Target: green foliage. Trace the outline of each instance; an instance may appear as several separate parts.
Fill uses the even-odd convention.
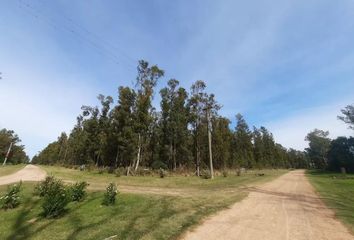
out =
[[[157,160],[153,162],[151,166],[153,170],[154,169],[162,169],[160,168],[164,169],[168,169],[167,165],[163,162],[159,160]]]
[[[276,143],[272,135],[265,127],[255,128],[252,133],[241,113],[236,115],[237,124],[234,130],[230,129],[230,120],[219,115],[220,106],[216,100],[215,95],[206,91],[206,82],[199,80],[191,85],[190,92],[179,86],[179,81],[171,78],[159,92],[161,96],[160,107],[161,111],[157,111],[152,100],[156,91],[155,87],[164,74],[163,70],[142,60],[138,62],[136,83],[134,88],[119,86],[118,91],[117,102],[113,103],[113,97],[100,94],[98,98],[98,106],[82,106],[82,112],[77,118],[77,122],[68,136],[63,132],[56,142],[51,143],[32,159],[34,163],[50,165],[58,164],[68,166],[93,166],[100,168],[109,167],[108,171],[119,176],[126,173],[112,171],[118,167],[129,168],[131,175],[145,175],[150,173],[144,169],[158,169],[162,168],[171,171],[177,171],[195,168],[197,175],[200,175],[200,169],[209,166],[208,128],[211,130],[213,163],[215,169],[234,168],[270,168],[307,167],[307,157],[302,153],[287,149]],[[207,111],[210,116],[210,123],[207,119]],[[100,169],[98,173],[103,173],[104,169]]]
[[[42,181],[38,183],[37,184],[34,189],[34,195],[36,195],[42,197],[46,195],[52,187],[52,186],[56,184],[56,181],[58,181],[54,176],[50,175],[51,176],[46,176],[45,180]]]
[[[14,131],[10,130],[8,130],[4,128],[0,130],[0,163],[3,163],[11,143],[13,143],[12,147],[7,160],[7,164],[13,164],[26,163],[30,160],[24,151],[24,146],[20,145],[21,141],[18,136]]]
[[[331,141],[328,137],[329,133],[330,132],[317,129],[315,129],[311,132],[307,134],[305,140],[309,142],[309,148],[305,148],[311,161],[312,167],[319,169],[325,169],[327,166],[327,155],[330,145]]]
[[[83,181],[84,182],[77,182],[69,186],[68,190],[70,194],[71,200],[73,201],[77,201],[77,202],[81,201],[85,198],[86,194],[86,189],[89,184],[87,182]]]
[[[57,179],[52,176],[48,177],[42,182],[36,188],[39,194],[39,196],[43,197],[42,208],[43,212],[42,213],[44,217],[49,218],[53,218],[58,217],[65,212],[65,208],[70,201],[70,193],[64,185],[61,180]]]
[[[211,174],[210,170],[202,170],[201,173],[200,177],[204,179],[211,179]]]
[[[343,168],[348,172],[350,173],[354,173],[354,138],[338,137],[338,138],[332,141],[328,152],[328,169],[331,170],[336,171],[340,171],[342,167]]]
[[[354,130],[354,104],[346,106],[344,109],[341,110],[341,111],[344,116],[338,116],[338,119],[341,120],[349,125],[349,129],[350,128]]]
[[[0,205],[2,209],[12,209],[17,207],[20,203],[20,198],[19,194],[21,190],[22,181],[18,184],[13,184],[15,185],[8,186],[7,192],[1,197],[0,198]]]
[[[114,205],[116,200],[116,196],[118,192],[116,184],[110,182],[106,189],[102,203],[102,204],[107,206],[110,205]]]

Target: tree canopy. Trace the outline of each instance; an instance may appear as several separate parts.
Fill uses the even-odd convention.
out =
[[[208,128],[211,130],[213,161],[214,166],[219,169],[231,167],[259,168],[264,167],[276,168],[287,167],[307,167],[306,159],[303,153],[287,149],[275,142],[271,133],[264,127],[249,129],[248,124],[241,114],[236,115],[236,127],[234,131],[230,127],[230,120],[220,115],[219,111],[221,107],[213,93],[209,93],[205,82],[201,80],[196,81],[191,87],[189,92],[181,86],[178,80],[171,78],[159,92],[161,98],[159,111],[153,105],[153,99],[158,81],[164,76],[164,71],[157,66],[142,60],[138,62],[136,83],[133,87],[125,86],[119,86],[116,98],[102,95],[98,95],[100,106],[83,106],[81,114],[77,118],[77,122],[69,134],[62,133],[58,140],[50,144],[33,158],[32,163],[71,165],[91,164],[96,166],[129,167],[136,170],[139,166],[155,168],[166,168],[171,170],[182,169],[194,169],[199,176],[201,169],[207,169],[209,165]],[[210,121],[208,126],[208,116]]]

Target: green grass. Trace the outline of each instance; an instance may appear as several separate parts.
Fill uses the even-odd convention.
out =
[[[104,173],[100,174],[95,170],[90,172],[86,171],[82,171],[55,166],[39,166],[48,173],[63,179],[70,180],[80,181],[84,180],[89,182],[94,185],[100,185],[100,183],[108,183],[111,181],[115,182],[119,185],[148,187],[171,188],[207,190],[218,190],[237,187],[255,182],[260,182],[267,181],[286,172],[286,170],[269,170],[249,171],[241,176],[236,176],[235,174],[231,174],[227,177],[219,176],[212,180],[208,180],[193,176],[168,176],[162,179],[157,176],[141,176],[129,177],[125,176],[117,177],[113,174]],[[259,172],[265,173],[265,177],[256,177],[255,174]]]
[[[316,171],[308,171],[307,175],[311,182],[326,204],[328,206],[334,210],[337,217],[342,220],[354,234],[354,174],[347,174],[347,178],[343,178],[340,173],[332,173]]]
[[[2,163],[0,166],[0,177],[3,176],[11,174],[19,170],[25,166],[24,164],[12,165],[8,165],[2,166]]]
[[[157,177],[116,177],[110,174],[103,174],[84,172],[57,167],[42,167],[47,170],[51,170],[55,176],[69,180],[78,180],[95,181],[103,185],[112,180],[118,183],[118,190],[120,185],[126,185],[144,187],[157,187],[168,190],[171,186],[180,191],[194,191],[192,195],[171,196],[160,194],[143,194],[119,193],[116,205],[108,207],[101,205],[104,191],[89,191],[86,200],[80,203],[70,203],[66,214],[58,219],[50,220],[41,218],[40,200],[32,195],[34,183],[24,183],[22,196],[22,204],[16,209],[4,211],[0,209],[0,233],[1,239],[103,239],[117,234],[116,239],[176,239],[188,228],[195,225],[205,217],[229,206],[247,196],[247,191],[240,189],[247,184],[258,184],[272,179],[284,173],[282,170],[267,170],[265,177],[257,177],[253,172],[242,176],[217,177],[213,180],[206,180],[194,177],[167,177],[163,179]],[[0,186],[0,194],[6,190],[6,186]]]

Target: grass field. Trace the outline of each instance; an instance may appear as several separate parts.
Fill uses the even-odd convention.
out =
[[[22,204],[16,209],[5,211],[0,209],[0,233],[1,239],[104,239],[111,236],[117,235],[116,239],[176,239],[188,228],[201,221],[203,217],[229,206],[247,196],[247,192],[241,188],[247,184],[256,184],[268,181],[286,172],[282,170],[264,170],[265,176],[261,177],[255,176],[254,172],[239,176],[217,177],[213,180],[207,180],[194,177],[168,177],[161,179],[157,177],[116,177],[112,174],[99,174],[95,172],[86,172],[58,167],[42,167],[57,177],[68,180],[83,180],[103,186],[112,180],[118,184],[118,189],[124,185],[136,186],[140,189],[152,187],[161,189],[160,194],[133,193],[119,193],[116,205],[109,207],[101,206],[103,193],[101,190],[89,191],[87,198],[83,203],[70,203],[66,214],[59,219],[49,220],[40,217],[41,208],[39,199],[32,196],[34,183],[24,183]],[[174,196],[164,195],[164,190],[172,189],[187,193]],[[7,187],[1,186],[0,193],[5,191]]]
[[[347,174],[347,178],[343,178],[340,173],[332,173],[316,171],[308,171],[307,174],[311,182],[317,191],[321,196],[326,204],[335,211],[337,217],[342,220],[342,222],[346,224],[350,230],[354,233],[354,174]]]
[[[2,176],[11,174],[19,170],[25,166],[24,164],[12,165],[8,165],[2,166],[2,164],[1,162],[0,169],[0,177]]]

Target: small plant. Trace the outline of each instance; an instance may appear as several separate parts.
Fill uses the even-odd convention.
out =
[[[114,183],[110,183],[107,187],[104,196],[102,204],[107,206],[115,204],[116,196],[118,192],[117,187]]]
[[[202,177],[200,178],[206,179],[210,179],[211,178],[211,174],[209,170],[204,170],[202,171],[200,176]]]
[[[166,171],[164,169],[160,168],[159,170],[159,174],[160,178],[164,178],[166,175]]]
[[[83,181],[84,182],[77,182],[71,185],[68,190],[70,193],[71,201],[77,201],[77,202],[81,201],[85,198],[86,194],[85,188],[89,185],[87,182]]]
[[[48,191],[48,188],[49,190],[54,183],[55,185],[55,180],[54,176],[47,176],[44,180],[36,185],[34,189],[34,195],[36,195],[42,197],[46,195]]]
[[[50,183],[46,186],[46,190],[42,192],[43,194],[43,201],[42,205],[43,213],[44,217],[50,218],[54,218],[59,216],[65,212],[65,208],[70,201],[70,194],[69,192],[64,185],[61,180],[51,177]],[[46,180],[41,184],[45,183],[47,181]]]
[[[4,196],[0,197],[0,200],[1,208],[6,210],[7,209],[12,209],[17,207],[20,203],[19,198],[20,200],[19,193],[21,189],[22,182],[18,183],[20,184],[15,184],[11,186],[8,187],[7,192]]]
[[[115,172],[115,168],[113,167],[108,167],[107,171],[109,174],[113,174]]]
[[[104,168],[99,168],[98,170],[98,174],[103,174],[104,172]]]
[[[228,173],[225,169],[222,173],[223,177],[227,177],[228,175]]]

